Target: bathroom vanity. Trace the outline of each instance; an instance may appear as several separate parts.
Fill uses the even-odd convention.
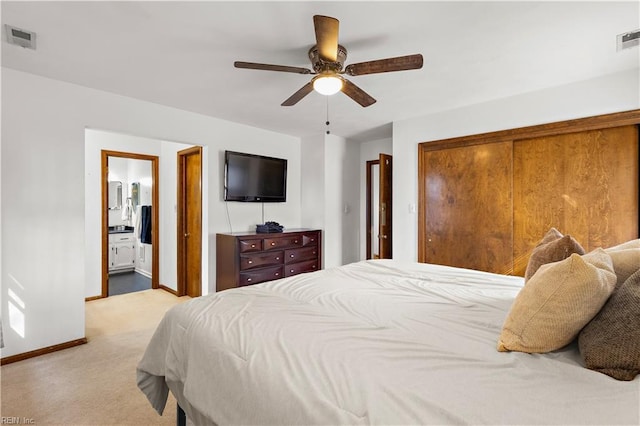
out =
[[[109,228],[109,273],[113,273],[131,271],[135,268],[135,237],[132,226],[115,226]]]

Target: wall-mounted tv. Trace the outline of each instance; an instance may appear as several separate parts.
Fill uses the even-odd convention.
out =
[[[225,151],[224,197],[224,201],[259,202],[286,202],[287,165],[287,160],[265,156],[229,151]]]

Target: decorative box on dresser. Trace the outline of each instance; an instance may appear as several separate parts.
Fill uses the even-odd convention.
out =
[[[293,229],[278,233],[252,233],[248,232],[232,233],[219,233],[216,237],[216,287],[218,291],[259,283],[321,269],[321,231],[316,229]]]

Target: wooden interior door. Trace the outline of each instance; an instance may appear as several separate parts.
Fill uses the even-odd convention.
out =
[[[392,259],[392,155],[380,154],[379,157],[379,226],[378,234],[379,238],[379,259]]]
[[[202,259],[202,147],[194,147],[178,152],[178,281],[178,294],[193,297],[201,296],[202,281],[201,277]]]
[[[524,275],[531,251],[550,227],[554,227],[564,234],[571,234],[588,252],[598,247],[609,247],[638,237],[638,154],[638,126],[631,125],[600,130],[579,132],[517,141],[514,146],[514,275]]]
[[[419,243],[419,261],[424,262],[501,273],[510,273],[512,269],[513,242],[512,237],[512,142],[502,142],[423,151],[420,157],[422,178],[419,202],[422,207],[420,212],[421,230],[425,236]]]

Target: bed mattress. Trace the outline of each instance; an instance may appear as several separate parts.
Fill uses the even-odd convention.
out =
[[[198,424],[385,424],[640,424],[640,379],[624,383],[584,367],[575,344],[549,354],[501,353],[496,350],[497,340],[509,309],[523,282],[522,278],[444,266],[381,260],[362,262],[201,297],[176,306],[165,315],[138,366],[138,385],[161,414],[170,388],[191,419]]]

